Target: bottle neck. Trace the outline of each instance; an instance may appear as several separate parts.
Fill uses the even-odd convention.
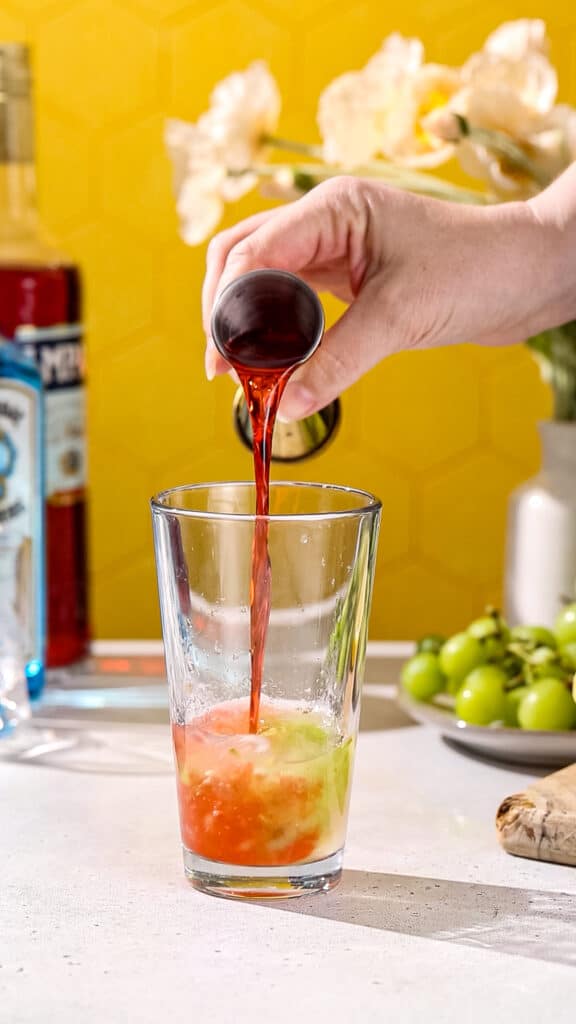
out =
[[[18,239],[34,237],[37,230],[36,180],[35,174],[33,113],[30,93],[17,96],[0,94],[0,236],[4,239]]]

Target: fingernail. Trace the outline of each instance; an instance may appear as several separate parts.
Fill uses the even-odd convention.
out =
[[[289,385],[281,403],[278,418],[282,423],[303,419],[308,415],[315,410],[317,404],[314,395],[311,390],[305,386],[298,383]]]
[[[211,342],[209,342],[205,352],[205,371],[208,382],[213,381],[216,375],[216,352]]]

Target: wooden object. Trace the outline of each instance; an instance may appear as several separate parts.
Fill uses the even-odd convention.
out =
[[[513,855],[561,864],[576,866],[576,763],[551,775],[539,780],[522,792],[509,797],[502,802],[496,817],[496,826],[499,839],[505,850]]]

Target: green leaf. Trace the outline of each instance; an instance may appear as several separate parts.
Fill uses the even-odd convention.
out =
[[[576,320],[562,326],[546,331],[527,340],[527,344],[538,362],[543,380],[552,387],[554,399],[554,418],[559,421],[576,421]]]

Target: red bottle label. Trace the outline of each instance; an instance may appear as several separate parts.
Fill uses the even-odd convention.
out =
[[[16,340],[26,353],[38,366],[41,372],[45,393],[46,461],[45,466],[46,496],[49,501],[68,503],[82,494],[86,479],[85,409],[82,356],[82,331],[80,325],[59,325],[52,327],[35,327],[26,325],[17,329]]]

